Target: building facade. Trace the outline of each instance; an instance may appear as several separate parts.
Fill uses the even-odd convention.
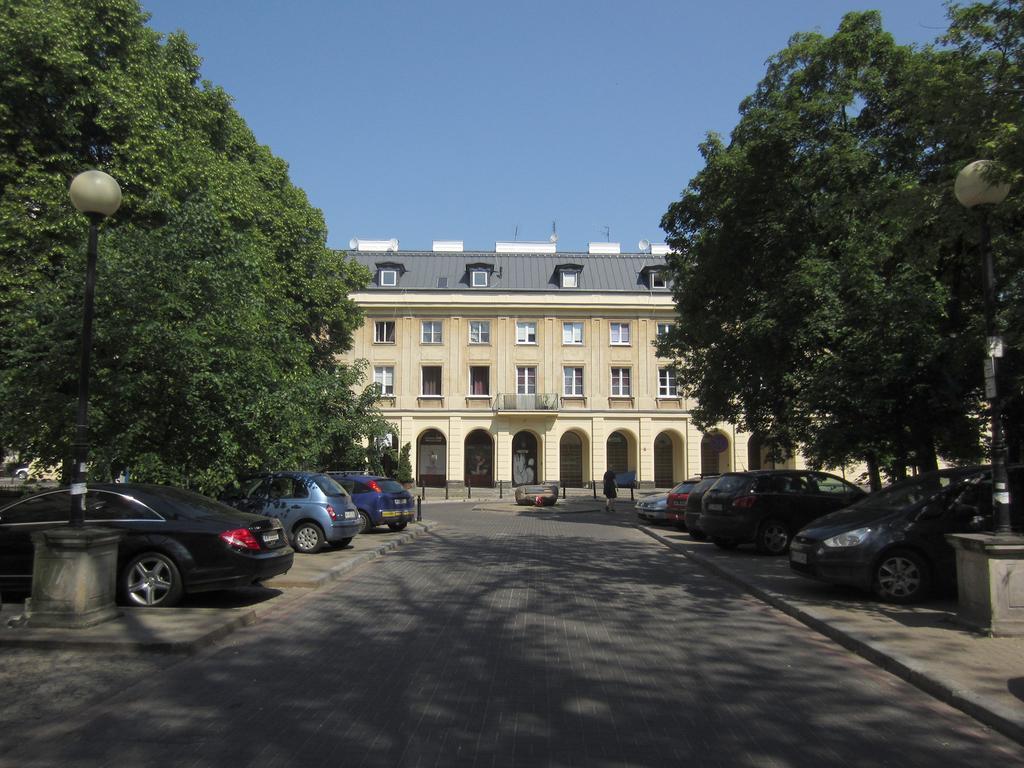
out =
[[[399,251],[397,241],[354,241],[347,255],[368,267],[373,274],[371,286],[352,296],[366,314],[346,361],[366,360],[373,380],[380,388],[382,413],[396,428],[393,446],[410,443],[417,485],[484,486],[548,482],[579,488],[600,480],[608,466],[620,473],[633,472],[640,488],[666,488],[695,474],[761,467],[764,458],[755,440],[725,424],[706,434],[693,427],[687,399],[679,395],[670,361],[658,357],[653,342],[676,320],[663,245],[637,253],[622,253],[616,243],[592,243],[586,253],[558,253],[554,243],[497,243],[494,252],[465,251],[459,241],[435,241],[432,251]]]

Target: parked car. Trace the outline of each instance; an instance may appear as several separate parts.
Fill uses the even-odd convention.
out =
[[[642,497],[635,505],[635,510],[639,518],[646,521],[655,522],[667,522],[667,508],[668,492],[663,492]]]
[[[347,491],[324,472],[282,471],[253,476],[233,485],[220,495],[220,500],[243,511],[269,516],[280,520],[296,551],[305,554],[317,553],[326,544],[341,547],[347,546],[360,531],[361,525],[358,511]]]
[[[666,521],[673,523],[678,530],[686,530],[685,519],[684,519],[689,493],[700,481],[699,477],[685,480],[678,484],[668,492],[666,507]]]
[[[684,523],[691,538],[702,541],[708,537],[701,526],[702,506],[702,499],[705,493],[717,480],[719,475],[715,474],[705,476],[689,491],[684,514]]]
[[[28,478],[30,470],[29,464],[22,464],[12,468],[11,474],[14,479],[25,481]]]
[[[796,534],[790,552],[790,566],[797,573],[818,580],[861,588],[888,602],[907,603],[923,600],[935,586],[948,586],[956,582],[956,551],[944,540],[947,533],[969,533],[992,529],[991,473],[988,467],[970,467],[926,473],[885,488],[847,508],[815,520]],[[1013,516],[1019,520],[1024,483],[1024,467],[1014,466],[1009,468]]]
[[[724,473],[705,493],[702,500],[701,526],[714,543],[722,548],[732,548],[742,543],[753,542],[760,553],[782,555],[788,550],[793,534],[816,518],[850,505],[866,496],[863,490],[841,478],[824,472],[801,470],[760,470],[756,471]]]
[[[415,500],[413,495],[396,480],[377,475],[353,471],[330,471],[328,475],[342,485],[351,496],[360,516],[361,532],[368,531],[377,526],[385,524],[393,531],[403,530],[411,521],[415,520]]]
[[[118,547],[117,590],[119,601],[130,606],[161,607],[177,605],[185,594],[244,586],[288,572],[292,565],[294,552],[288,545],[279,520],[240,512],[216,501],[184,489],[143,484],[90,484],[86,496],[85,523],[114,528],[125,532]],[[0,591],[29,592],[31,588],[34,549],[31,533],[68,524],[71,492],[66,488],[37,493],[0,508]]]
[[[544,483],[540,484],[515,486],[514,497],[517,505],[547,506],[552,506],[557,503],[559,488],[558,483]]]

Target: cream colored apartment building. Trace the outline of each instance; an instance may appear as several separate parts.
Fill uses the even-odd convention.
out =
[[[366,359],[372,379],[381,389],[381,411],[396,428],[393,445],[411,444],[417,484],[490,486],[552,481],[578,488],[600,480],[606,469],[634,473],[640,488],[666,488],[695,474],[761,467],[763,457],[754,440],[724,424],[706,435],[692,426],[688,401],[679,395],[670,361],[657,356],[653,342],[676,320],[663,245],[623,254],[616,243],[592,243],[587,252],[558,252],[554,243],[497,243],[494,252],[465,251],[460,241],[435,241],[431,251],[399,251],[397,241],[354,241],[348,254],[373,272],[372,285],[352,296],[366,314],[347,360]]]

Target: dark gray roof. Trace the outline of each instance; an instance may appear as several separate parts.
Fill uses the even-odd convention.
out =
[[[453,252],[411,251],[374,252],[345,250],[346,257],[365,265],[374,275],[368,289],[376,291],[495,291],[548,292],[554,290],[586,293],[600,291],[669,293],[670,289],[649,289],[649,270],[666,267],[665,257],[646,253],[603,255],[575,252],[562,252],[550,254],[500,253],[476,251]],[[382,287],[377,284],[377,272],[380,267],[397,269],[399,274],[397,287]],[[580,268],[578,288],[561,288],[559,272],[561,268]],[[470,287],[470,267],[487,269],[491,272],[487,287]]]

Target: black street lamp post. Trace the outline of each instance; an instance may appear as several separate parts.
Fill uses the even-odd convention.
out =
[[[1013,535],[1011,520],[1011,501],[1007,470],[1007,450],[1002,423],[1001,399],[997,384],[998,362],[1003,354],[1003,341],[997,326],[997,295],[995,271],[991,250],[991,235],[988,217],[990,207],[1001,203],[1008,194],[1009,184],[993,184],[985,176],[991,172],[991,161],[979,160],[969,164],[960,171],[955,182],[954,193],[960,203],[967,208],[980,207],[980,245],[982,257],[984,311],[987,342],[987,356],[985,360],[985,394],[989,403],[991,420],[992,498],[996,537],[1008,537]]]
[[[116,181],[107,174],[97,170],[88,170],[78,175],[72,180],[69,191],[72,202],[77,209],[88,216],[90,223],[84,303],[82,340],[75,435],[72,454],[70,525],[80,529],[84,524],[86,481],[89,441],[88,432],[88,396],[92,339],[92,328],[98,247],[98,227],[101,221],[116,212],[121,203],[121,190]]]

